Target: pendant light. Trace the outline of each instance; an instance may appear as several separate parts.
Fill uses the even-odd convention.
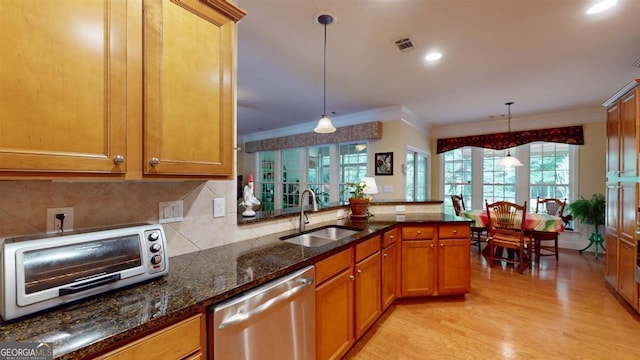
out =
[[[509,167],[514,167],[523,166],[523,164],[516,158],[510,155],[510,149],[507,149],[507,155],[497,163],[498,166]],[[508,102],[504,104],[508,106],[508,134],[507,136],[509,141],[511,138],[511,130],[510,126],[511,116],[511,110],[510,112],[511,105],[515,102]]]
[[[333,16],[326,14],[322,14],[317,19],[320,24],[324,25],[324,72],[323,95],[323,113],[314,132],[319,133],[331,133],[336,131],[335,127],[332,123],[326,112],[326,46],[327,40],[326,31],[327,25],[333,23]]]

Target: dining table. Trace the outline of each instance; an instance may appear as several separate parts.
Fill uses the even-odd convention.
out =
[[[562,232],[564,228],[562,218],[560,217],[542,213],[537,213],[527,212],[525,215],[525,229],[531,231]],[[473,220],[476,227],[488,227],[488,218],[486,209],[479,210],[477,209],[471,209],[469,210],[462,210],[459,212],[459,216]]]
[[[561,217],[551,215],[543,213],[539,213],[525,212],[525,230],[531,232],[535,231],[556,232],[562,232],[564,229],[564,224]],[[488,217],[486,209],[471,209],[467,210],[461,210],[458,215],[465,218],[473,220],[476,227],[483,227],[488,228]],[[483,249],[482,254],[488,259],[489,257],[488,246]],[[495,252],[501,254],[503,250],[501,247],[497,247]],[[509,257],[514,255],[510,252]]]

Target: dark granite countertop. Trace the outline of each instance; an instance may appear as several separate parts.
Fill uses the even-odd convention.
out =
[[[134,286],[9,322],[0,322],[0,342],[53,342],[54,357],[61,359],[78,359],[102,352],[129,338],[186,317],[214,304],[290,272],[316,262],[340,251],[351,244],[398,223],[465,222],[469,220],[437,213],[432,214],[385,215],[372,217],[367,221],[338,220],[310,226],[307,230],[322,226],[335,224],[361,228],[361,232],[346,239],[315,248],[309,248],[280,241],[279,237],[294,234],[296,229],[170,258],[170,270],[167,276]]]
[[[256,211],[256,215],[251,217],[244,217],[238,214],[238,225],[252,224],[269,221],[274,219],[291,217],[299,215],[300,207],[294,207],[292,208],[263,211]],[[369,203],[374,206],[379,205],[440,205],[444,201],[440,200],[406,201],[408,200],[390,199],[392,200],[373,200]],[[342,208],[348,208],[350,204],[341,202],[333,202],[326,206],[320,208],[319,211],[327,211],[336,210]]]

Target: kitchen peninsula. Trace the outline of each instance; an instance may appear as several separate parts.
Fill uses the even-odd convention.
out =
[[[367,221],[336,220],[313,225],[309,230],[326,225],[341,225],[362,229],[359,233],[348,238],[315,248],[282,242],[279,238],[297,232],[291,230],[171,258],[169,275],[159,279],[14,321],[0,323],[0,342],[52,342],[55,358],[66,359],[91,358],[111,351],[128,343],[198,314],[205,316],[208,307],[293,271],[322,261],[372,238],[381,237],[380,247],[387,243],[383,235],[391,230],[408,229],[396,232],[401,236],[389,238],[403,251],[398,252],[399,265],[414,254],[420,256],[431,249],[445,253],[445,241],[462,245],[444,259],[452,260],[451,254],[460,255],[454,270],[461,276],[462,287],[454,287],[458,297],[464,297],[470,286],[469,259],[469,221],[439,213],[422,213],[399,216],[392,214],[378,214]],[[404,273],[403,284],[396,284],[396,298],[412,296],[411,282],[404,282],[408,274]],[[432,294],[439,295],[437,271],[446,271],[446,264],[439,264],[439,269],[431,275],[437,285]],[[402,278],[401,274],[406,265],[396,267],[398,279]],[[427,293],[417,292],[415,296],[424,297]],[[200,351],[206,352],[206,339]],[[412,252],[417,244],[420,252]],[[460,263],[466,271],[460,272]]]

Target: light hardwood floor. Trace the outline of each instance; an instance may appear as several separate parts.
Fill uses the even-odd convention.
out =
[[[604,255],[596,262],[592,253],[579,254],[572,250],[561,250],[559,263],[552,257],[542,258],[540,269],[527,270],[522,276],[511,266],[489,268],[487,263],[476,253],[472,253],[472,289],[464,301],[432,302],[393,305],[344,358],[353,360],[376,359],[544,359],[640,359],[640,316],[621,303],[605,285],[604,274]]]

